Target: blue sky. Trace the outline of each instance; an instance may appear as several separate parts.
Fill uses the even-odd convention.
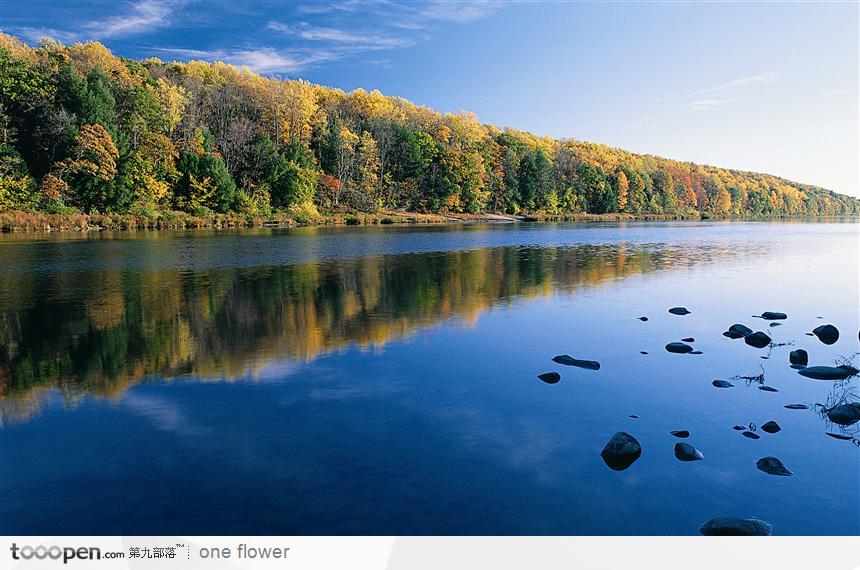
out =
[[[297,77],[347,90],[361,87],[403,97],[446,113],[467,110],[476,113],[481,121],[554,136],[599,142],[639,152],[734,168],[762,171],[858,196],[858,3],[799,4],[704,3],[592,3],[339,1],[327,3],[307,2],[197,0],[76,1],[3,0],[0,10],[0,29],[34,43],[43,35],[65,42],[99,40],[119,54],[131,57],[158,56],[165,60],[216,59],[248,66],[261,73]]]

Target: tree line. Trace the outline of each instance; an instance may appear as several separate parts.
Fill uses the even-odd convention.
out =
[[[573,140],[559,140],[479,123],[472,113],[442,114],[399,98],[358,89],[350,93],[301,81],[271,78],[219,62],[164,62],[158,59],[133,60],[116,56],[98,42],[66,46],[47,39],[34,48],[11,36],[0,34],[0,211],[41,211],[55,213],[128,212],[154,218],[167,211],[182,211],[204,216],[219,212],[261,217],[282,210],[298,218],[314,218],[319,212],[401,210],[421,212],[538,214],[625,213],[636,215],[713,215],[718,216],[835,215],[860,213],[860,200],[778,177],[671,160]]]

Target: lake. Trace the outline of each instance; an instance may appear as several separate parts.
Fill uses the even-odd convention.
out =
[[[777,535],[860,534],[860,429],[830,423],[824,411],[837,403],[858,400],[856,376],[840,382],[807,379],[789,366],[789,351],[805,348],[811,365],[858,364],[860,242],[857,223],[674,223],[451,225],[0,236],[0,533],[21,535],[114,534],[126,535],[425,534],[695,535],[703,522],[716,516],[753,517],[769,522]],[[641,457],[624,471],[611,470],[600,453],[615,432],[628,432],[641,443]],[[774,345],[759,349],[721,334],[735,322],[769,334]],[[777,456],[794,475],[772,476],[756,468],[758,458]],[[561,354],[600,362],[599,371],[561,365],[550,359]],[[672,451],[681,440],[702,451],[703,461],[681,462]],[[829,346],[807,332],[829,322],[841,332]],[[688,337],[698,354],[670,354],[663,346]],[[752,318],[764,311],[785,311],[786,320]],[[558,384],[543,383],[538,374],[559,372]],[[759,426],[775,420],[782,430],[771,435]],[[683,317],[667,312],[676,305],[692,311]],[[715,379],[731,381],[735,387],[715,388]],[[677,439],[672,430],[689,430],[689,439]],[[760,438],[743,437],[736,424]]]

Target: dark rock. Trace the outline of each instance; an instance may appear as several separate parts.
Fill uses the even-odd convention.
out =
[[[756,519],[743,519],[728,517],[718,517],[708,521],[702,525],[699,531],[703,536],[770,536],[773,532],[772,526],[766,522]]]
[[[712,386],[719,388],[729,388],[734,387],[734,384],[730,382],[723,380],[717,379],[712,382]]]
[[[642,316],[637,319],[644,322],[648,321],[648,317]]]
[[[736,425],[731,428],[737,431],[741,431],[747,429],[745,426],[737,425]]]
[[[693,351],[693,347],[685,343],[679,342],[671,342],[664,347],[668,352],[681,354],[685,353],[689,353]]]
[[[686,430],[674,430],[676,431],[671,431],[670,434],[676,437],[681,438],[686,438],[690,436],[690,432]]]
[[[624,432],[616,432],[601,452],[601,456],[607,466],[614,470],[619,471],[627,469],[641,456],[642,449],[638,441],[632,436]]]
[[[860,421],[860,403],[854,403],[842,404],[827,411],[828,418],[834,423],[845,426],[852,425]]]
[[[771,392],[778,392],[778,389],[768,386],[759,386],[758,389],[762,391]]]
[[[690,343],[695,342],[695,338],[691,337],[687,337],[687,338],[680,339],[684,342]]]
[[[637,415],[629,415],[629,418],[635,419],[639,419],[639,416]]]
[[[734,340],[735,339],[742,338],[746,335],[736,332],[730,331],[726,331],[722,333],[722,335],[727,337]]]
[[[771,357],[767,356],[760,356],[760,359],[768,359]]]
[[[826,434],[827,435],[831,437],[836,439],[845,441],[846,440],[851,440],[854,438],[852,437],[844,434],[840,434],[829,432],[825,432]]]
[[[768,474],[778,476],[790,476],[794,474],[784,466],[784,465],[778,458],[769,456],[760,459],[755,463],[758,469]]]
[[[773,322],[769,324],[769,327],[774,327],[781,326],[782,323],[777,322]]]
[[[791,364],[797,364],[805,366],[808,364],[808,353],[803,349],[798,349],[790,352],[789,356],[789,360]]]
[[[683,307],[673,307],[668,310],[669,313],[682,316],[685,315],[690,314],[690,312],[687,308]]]
[[[744,431],[741,435],[750,439],[754,439],[755,440],[760,439],[759,435],[753,432],[749,431]]]
[[[681,442],[675,444],[674,451],[675,456],[678,460],[687,462],[688,461],[696,461],[704,459],[703,453],[691,445],[686,443]]]
[[[645,355],[650,354],[646,351],[640,351],[640,354]]]
[[[744,337],[745,343],[756,348],[763,348],[769,345],[771,341],[771,339],[766,333],[759,331],[748,335]]]
[[[703,354],[703,352],[699,350],[695,350],[691,352],[688,354],[695,355],[699,355]]]
[[[784,406],[785,408],[795,410],[807,410],[811,407],[805,404],[789,404]]]
[[[832,367],[830,366],[813,366],[798,370],[798,374],[807,377],[820,380],[843,380],[857,374],[857,370],[851,367],[845,366]]]
[[[733,324],[728,330],[727,332],[736,333],[742,336],[746,336],[754,332],[750,328],[742,324]]]
[[[598,370],[600,366],[599,362],[587,360],[581,360],[573,358],[568,355],[560,355],[551,359],[555,362],[560,364],[593,370]]]
[[[548,384],[555,384],[559,382],[561,378],[559,373],[555,372],[549,372],[538,375],[538,378],[542,381]]]
[[[779,312],[766,311],[761,314],[761,318],[768,320],[782,320],[787,319],[787,314]]]
[[[777,422],[773,421],[769,421],[761,426],[761,430],[771,434],[774,434],[781,431],[781,426]]]
[[[814,334],[810,332],[811,333],[805,333],[806,336],[815,336]]]
[[[834,344],[839,339],[839,331],[835,326],[828,324],[814,328],[812,332],[819,340],[825,344],[830,345]]]
[[[807,367],[805,365],[797,364],[792,364],[791,363],[790,368],[797,370],[801,370]]]

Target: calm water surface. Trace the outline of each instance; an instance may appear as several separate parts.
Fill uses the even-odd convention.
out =
[[[757,517],[770,522],[778,534],[859,534],[860,530],[860,448],[853,442],[827,437],[828,431],[858,438],[858,428],[829,425],[818,409],[788,410],[785,403],[824,404],[857,398],[857,377],[838,383],[806,379],[787,366],[792,348],[808,349],[811,364],[858,363],[858,225],[850,223],[675,223],[356,228],[0,237],[0,534],[696,534],[701,523],[715,516]],[[611,471],[599,452],[616,431],[628,431],[642,443],[643,456],[626,471]],[[779,346],[759,350],[720,334],[735,322],[768,332]],[[675,460],[670,431],[685,429],[706,459],[691,464]],[[751,441],[731,426],[760,424],[776,420],[783,431]],[[775,478],[756,469],[757,458],[778,456],[795,475]],[[601,361],[599,372],[561,366],[550,360],[559,354]],[[839,327],[840,340],[829,347],[806,333],[825,322]],[[740,378],[730,390],[713,388],[711,380],[762,374],[772,393]],[[691,336],[700,355],[669,354],[664,344]],[[790,316],[776,328],[753,316],[769,309]],[[553,370],[563,377],[553,386],[535,376]],[[682,318],[666,311],[679,304],[693,311]]]

